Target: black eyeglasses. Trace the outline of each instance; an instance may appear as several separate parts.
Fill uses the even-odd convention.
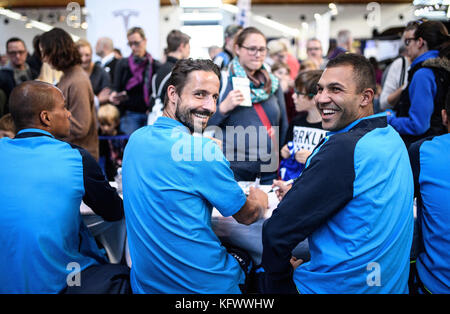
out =
[[[17,55],[23,55],[27,52],[25,50],[22,50],[18,51],[7,51],[7,54],[12,56]]]
[[[295,89],[294,92],[298,97],[300,95],[307,96],[310,98],[312,98],[317,94],[313,93],[307,93],[301,92]]]
[[[255,47],[250,47],[240,46],[243,48],[247,50],[250,55],[256,55],[257,51],[258,52],[262,55],[268,54],[267,53],[269,49],[266,47],[259,47],[261,48]]]
[[[413,40],[417,40],[416,38],[412,37],[410,38],[405,38],[404,42],[405,46],[409,46],[410,42]]]

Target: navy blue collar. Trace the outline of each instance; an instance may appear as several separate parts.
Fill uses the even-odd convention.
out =
[[[28,129],[23,129],[21,130],[16,134],[15,138],[24,138],[42,136],[47,136],[53,138],[55,137],[50,133],[44,130],[35,128],[26,128]]]
[[[337,131],[331,131],[327,132],[327,136],[330,136],[338,133],[342,133],[347,132],[358,124],[362,121],[364,120],[377,118],[384,117],[387,115],[386,112],[383,112],[379,113],[361,118],[351,123],[342,129]]]

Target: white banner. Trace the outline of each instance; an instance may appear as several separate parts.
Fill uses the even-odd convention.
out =
[[[115,47],[120,49],[124,57],[130,56],[131,50],[127,44],[127,30],[136,26],[143,28],[147,39],[147,51],[151,53],[154,58],[160,59],[160,51],[159,18],[160,0],[134,0],[130,1],[116,0],[101,1],[99,0],[86,0],[85,5],[87,12],[88,29],[87,30],[87,39],[94,48],[99,37],[110,37],[113,41]]]
[[[239,9],[239,11],[236,16],[236,23],[241,26],[246,27],[249,25],[249,15],[251,8],[251,0],[238,0],[237,5]]]

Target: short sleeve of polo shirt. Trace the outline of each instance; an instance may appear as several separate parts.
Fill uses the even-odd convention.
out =
[[[229,164],[218,145],[212,140],[207,140],[203,138],[202,145],[202,158],[200,167],[196,168],[195,176],[197,192],[200,194],[225,217],[233,215],[239,211],[246,202],[246,197],[243,191],[234,178],[234,176]]]

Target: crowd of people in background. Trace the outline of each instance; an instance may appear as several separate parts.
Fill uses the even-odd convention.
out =
[[[131,254],[135,261],[131,274],[131,288],[115,289],[121,292],[189,293],[238,293],[249,291],[241,286],[250,274],[241,270],[249,266],[234,248],[221,249],[215,241],[206,219],[197,220],[189,214],[190,209],[201,213],[210,204],[243,223],[252,223],[259,217],[256,212],[267,207],[265,196],[254,190],[246,197],[234,181],[254,181],[279,187],[280,205],[264,226],[263,237],[264,251],[258,292],[287,293],[368,292],[357,288],[361,267],[372,261],[391,264],[379,293],[449,293],[450,201],[450,144],[448,134],[450,130],[450,37],[445,25],[437,21],[413,21],[404,27],[398,57],[383,68],[374,56],[368,60],[357,52],[350,30],[340,30],[326,53],[317,37],[306,40],[306,59],[300,60],[294,55],[291,43],[285,39],[268,39],[258,28],[230,25],[225,28],[223,47],[210,46],[208,62],[190,59],[190,36],[176,29],[167,34],[164,64],[147,52],[147,35],[141,27],[130,28],[126,34],[131,54],[123,57],[110,38],[102,37],[93,44],[84,39],[75,42],[65,30],[56,28],[35,37],[32,55],[21,38],[12,37],[5,44],[8,60],[0,69],[0,138],[30,138],[44,135],[70,143],[70,148],[45,142],[66,161],[37,161],[49,166],[70,167],[86,188],[103,194],[115,212],[110,214],[98,210],[106,219],[115,220],[122,218],[124,208],[116,193],[104,185],[117,177],[123,165],[127,170],[124,180],[125,207]],[[225,157],[193,173],[191,164],[177,165],[169,161],[171,132],[178,125],[185,125],[191,134],[211,129]],[[79,231],[65,226],[52,236],[64,239],[51,244],[64,252],[52,258],[74,254],[85,270],[105,263],[92,248],[75,253],[78,242],[67,240]],[[28,285],[26,274],[11,273],[17,280],[12,292],[77,292],[66,288],[60,265],[42,275],[51,277],[47,285]],[[185,220],[182,230],[170,226],[173,233],[164,235],[174,243],[184,238],[182,247],[193,251],[183,253],[158,239],[176,214],[156,212],[160,204],[172,204]],[[307,263],[288,256],[294,245],[310,236],[311,261]],[[207,180],[192,187],[200,194],[182,204],[183,200],[192,198],[184,179],[172,181],[166,178],[178,171],[181,175]],[[90,195],[65,191],[76,209],[81,198],[99,209],[103,202]],[[0,157],[0,167],[24,158],[3,139],[0,144],[10,155]],[[239,142],[240,134],[231,130],[255,130],[258,141]],[[385,210],[392,204],[403,210],[393,214],[366,214],[362,208]],[[4,258],[10,255],[11,243],[0,240],[2,253],[1,272],[7,267]],[[107,275],[96,277],[87,271],[84,275],[104,281],[112,274],[125,274],[123,268],[103,270]],[[192,227],[200,229],[200,252],[188,238]],[[417,197],[417,223],[413,226],[412,208],[413,194]],[[56,114],[48,94],[64,104]],[[40,268],[52,263],[49,256],[38,256]],[[211,190],[226,190],[228,204]],[[189,132],[176,135],[190,146]],[[81,150],[82,160],[73,161],[73,150]],[[409,256],[411,245],[419,247],[417,256]],[[187,96],[188,88],[195,90],[204,87],[198,94]],[[215,266],[226,276],[213,277]],[[2,215],[1,229],[15,231],[7,226]],[[0,291],[8,292],[6,283],[1,280]],[[56,217],[79,222],[75,214],[69,217]],[[27,100],[36,107],[23,110]],[[175,274],[168,266],[190,275]],[[158,273],[147,272],[149,262]],[[382,246],[381,252],[371,248],[375,243]],[[205,122],[199,126],[191,114]],[[343,226],[353,218],[356,226]],[[282,183],[291,179],[296,180],[288,187]],[[380,192],[390,203],[377,199]],[[297,204],[310,208],[301,213]],[[414,228],[419,239],[412,242]],[[143,203],[156,210],[150,213]],[[18,176],[9,170],[8,178]],[[169,185],[172,195],[164,193]],[[155,146],[145,146],[152,139]],[[94,52],[100,60],[94,63]],[[142,129],[152,124],[155,129]],[[235,87],[243,83],[247,89]],[[45,85],[33,85],[36,80]]]

